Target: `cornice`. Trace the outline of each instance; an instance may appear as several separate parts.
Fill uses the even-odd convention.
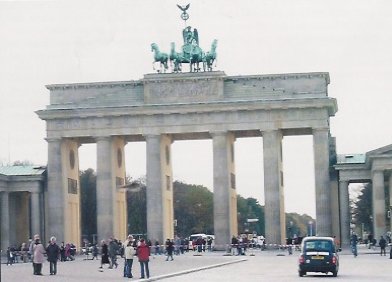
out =
[[[330,77],[328,72],[312,72],[308,73],[295,73],[277,74],[255,75],[249,75],[241,76],[243,75],[233,76],[226,76],[225,81],[246,80],[256,79],[259,80],[285,80],[289,79],[314,78],[316,77],[321,78],[325,78],[327,84],[331,83],[330,82]]]
[[[260,110],[269,111],[287,109],[320,109],[327,108],[330,116],[333,116],[337,110],[336,98],[327,98],[307,99],[261,100],[229,101],[203,102],[180,104],[158,104],[136,105],[117,107],[87,108],[51,109],[40,110],[35,112],[39,117],[44,120],[74,118],[107,117],[145,115],[178,114],[217,112],[247,111]]]
[[[105,88],[124,87],[131,86],[133,87],[143,85],[143,82],[140,80],[134,80],[130,81],[124,81],[102,82],[81,83],[59,84],[52,84],[44,86],[49,90],[51,91],[60,90],[80,89],[99,88]]]

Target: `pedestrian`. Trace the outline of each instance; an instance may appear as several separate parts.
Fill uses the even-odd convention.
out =
[[[382,255],[386,256],[386,247],[387,243],[386,239],[382,236],[380,236],[379,244],[380,248],[380,253],[381,257]]]
[[[137,247],[137,254],[140,265],[141,271],[141,277],[139,278],[144,279],[146,275],[147,279],[148,278],[150,277],[149,268],[149,262],[150,250],[148,246],[143,238],[140,239],[140,243]]]
[[[155,255],[161,255],[161,249],[160,244],[158,240],[156,240],[155,243],[155,248],[154,246],[155,251]]]
[[[46,249],[47,257],[48,260],[50,265],[50,275],[56,275],[57,273],[57,262],[59,258],[60,252],[60,248],[56,243],[56,239],[53,235],[50,239],[50,243],[47,247]]]
[[[110,266],[108,250],[108,245],[107,245],[105,240],[102,240],[101,243],[101,264],[100,268],[102,272],[103,270],[103,265],[105,264],[109,264]]]
[[[351,245],[351,246],[354,257],[357,257],[358,253],[357,252],[357,248],[358,238],[355,232],[353,232],[351,236],[351,241],[350,239]]]
[[[13,252],[12,252],[10,247],[8,247],[6,252],[7,258],[7,265],[13,265]]]
[[[168,261],[170,257],[171,259],[172,262],[174,260],[173,255],[174,246],[173,241],[172,241],[169,239],[167,239],[165,243],[166,252],[167,256],[166,261]]]
[[[234,250],[237,249],[238,245],[238,238],[237,240],[236,236],[233,235],[231,241],[231,247],[233,251],[233,256],[234,254]],[[238,256],[238,253],[237,254]]]
[[[132,242],[131,247],[133,243],[133,237],[130,233],[127,238],[124,242],[122,246],[123,251],[124,263],[124,267],[123,271],[124,277],[127,277],[127,261],[125,251],[128,246],[129,242],[131,242],[131,244]]]
[[[98,248],[96,244],[94,244],[92,248],[92,260],[97,259],[98,261]]]
[[[372,233],[369,233],[367,237],[368,238],[368,242],[369,246],[368,244],[368,249],[371,249],[371,247],[373,243],[373,237]]]
[[[44,247],[41,243],[39,238],[34,241],[33,252],[33,261],[34,275],[42,275],[42,265],[44,261],[45,248]]]
[[[110,239],[108,249],[110,261],[110,267],[108,268],[113,268],[114,265],[116,269],[118,267],[117,258],[118,248],[119,250],[118,244],[115,239],[111,238]]]
[[[66,260],[65,249],[65,245],[63,241],[60,246],[60,260],[61,262],[65,262]]]
[[[131,278],[134,276],[132,274],[133,258],[136,254],[136,242],[134,242],[131,240],[129,240],[127,245],[124,250],[125,261],[124,272],[124,277]]]

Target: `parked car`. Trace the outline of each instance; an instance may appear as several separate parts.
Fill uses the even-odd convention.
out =
[[[301,247],[301,252],[299,257],[298,266],[298,272],[300,277],[305,275],[309,272],[321,272],[327,274],[331,272],[334,277],[336,277],[338,273],[339,269],[339,260],[338,251],[341,251],[335,245],[333,237],[306,237],[302,240]]]

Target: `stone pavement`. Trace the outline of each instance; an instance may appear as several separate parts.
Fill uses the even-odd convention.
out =
[[[297,271],[298,251],[289,256],[286,251],[265,251],[255,250],[252,257],[249,252],[246,256],[225,256],[223,252],[205,253],[201,256],[194,256],[193,252],[178,256],[174,256],[174,261],[165,261],[165,256],[152,256],[150,262],[150,279],[139,280],[140,275],[139,264],[135,258],[133,272],[135,278],[131,279],[122,277],[123,260],[119,259],[120,266],[116,269],[109,269],[105,267],[103,272],[98,271],[100,261],[84,260],[84,256],[78,256],[75,261],[58,263],[58,276],[49,276],[49,264],[44,262],[43,271],[44,276],[32,276],[32,265],[28,263],[21,263],[11,266],[1,265],[1,281],[5,282],[12,281],[52,281],[61,282],[84,281],[88,282],[111,281],[151,281],[162,280],[175,282],[184,280],[188,282],[199,281],[241,281],[245,280],[260,281],[296,281],[300,279],[308,279],[305,281],[319,281],[320,276],[325,274],[317,274],[299,278]],[[379,256],[378,250],[370,250],[360,245],[358,258],[354,258],[349,251],[343,251],[340,256],[341,265],[337,279],[344,281],[392,281],[392,261],[388,256]]]

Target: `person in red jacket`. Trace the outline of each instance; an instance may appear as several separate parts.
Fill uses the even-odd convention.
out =
[[[145,240],[142,238],[137,248],[137,254],[141,269],[141,279],[145,279],[145,273],[147,278],[151,277],[150,276],[149,271],[149,265],[148,267],[150,253],[150,249],[148,245],[146,245]]]

